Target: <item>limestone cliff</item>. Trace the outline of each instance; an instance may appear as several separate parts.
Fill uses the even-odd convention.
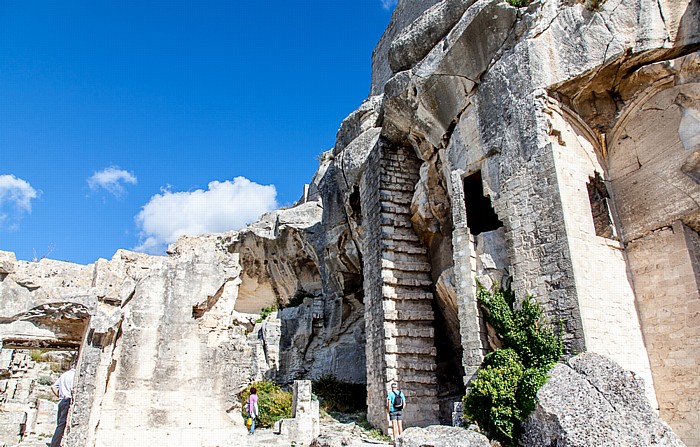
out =
[[[133,445],[211,445],[240,431],[232,396],[252,380],[267,376],[282,382],[328,375],[368,386],[368,420],[386,431],[384,404],[388,384],[398,380],[409,402],[406,425],[446,423],[484,357],[495,343],[475,301],[476,283],[506,282],[521,296],[528,292],[543,304],[550,319],[561,322],[568,355],[587,350],[607,355],[644,380],[646,395],[688,446],[700,446],[698,325],[700,163],[700,6],[695,0],[662,1],[534,2],[523,9],[492,0],[401,0],[373,55],[371,96],[341,123],[334,149],[323,154],[321,165],[297,207],[270,213],[239,232],[183,238],[170,248],[168,257],[154,257],[123,251],[87,267],[54,262],[18,263],[11,254],[0,253],[0,333],[6,346],[81,346],[80,399],[70,436],[72,445],[107,445],[114,436],[130,436]],[[256,322],[261,309],[274,305],[279,309],[262,322]],[[193,403],[173,411],[182,395]],[[188,436],[205,436],[194,444]]]

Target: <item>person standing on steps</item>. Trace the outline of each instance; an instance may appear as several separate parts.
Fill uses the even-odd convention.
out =
[[[387,399],[387,409],[392,427],[392,436],[394,441],[403,431],[402,423],[403,417],[403,412],[406,406],[406,401],[404,393],[398,389],[397,383],[392,383],[391,390],[388,394]]]
[[[75,366],[73,365],[70,370],[64,372],[52,386],[51,388],[53,392],[60,400],[58,405],[57,424],[55,431],[50,444],[50,447],[60,447],[66,426],[69,409],[72,402],[72,392],[75,373]]]
[[[251,424],[249,434],[254,434],[255,430],[255,421],[259,414],[258,401],[257,389],[255,387],[251,387],[250,391],[250,395],[246,405],[248,413],[248,416],[251,420]]]

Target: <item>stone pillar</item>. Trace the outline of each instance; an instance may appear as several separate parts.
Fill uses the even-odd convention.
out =
[[[452,191],[452,213],[454,225],[452,238],[453,250],[454,272],[456,281],[457,303],[463,354],[462,362],[465,374],[464,381],[466,385],[474,378],[484,358],[484,348],[481,341],[479,312],[476,297],[476,286],[474,280],[476,272],[476,261],[473,249],[473,240],[468,228],[462,176],[465,173],[461,170],[456,170],[451,173]]]
[[[381,139],[367,158],[366,167],[361,179],[360,186],[361,207],[363,218],[363,270],[365,298],[366,356],[367,386],[367,418],[370,424],[385,431],[388,429],[385,406],[387,379],[386,380],[385,337],[381,270],[381,234],[380,219],[381,211],[379,194],[380,176],[380,147],[384,144]]]
[[[112,355],[117,336],[122,322],[122,313],[120,309],[116,309],[112,313],[98,312],[91,318],[81,346],[76,372],[76,377],[73,392],[73,397],[64,444],[67,447],[78,447],[95,445],[95,432],[100,420],[101,411],[101,404],[112,366]]]
[[[296,441],[297,445],[310,445],[313,440],[320,435],[319,409],[319,405],[318,401],[312,399],[312,390],[311,381],[307,380],[295,380],[293,387],[292,419],[285,419],[279,422],[279,432],[291,440]]]

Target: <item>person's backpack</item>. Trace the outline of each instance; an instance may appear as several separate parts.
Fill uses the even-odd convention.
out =
[[[392,392],[395,394],[395,400],[394,398],[393,406],[396,411],[402,410],[404,406],[404,402],[401,396],[401,390]]]

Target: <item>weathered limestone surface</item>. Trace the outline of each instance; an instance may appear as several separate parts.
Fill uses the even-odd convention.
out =
[[[489,447],[491,444],[488,439],[483,435],[474,431],[465,429],[459,427],[437,426],[429,426],[424,428],[420,428],[414,427],[406,429],[403,434],[396,439],[396,446],[401,447],[421,447],[425,446],[438,447]]]
[[[553,445],[572,447],[613,445],[618,446],[681,446],[685,445],[658,416],[645,397],[643,386],[635,374],[622,368],[608,358],[592,353],[585,353],[572,358],[565,364],[557,364],[551,372],[551,377],[537,394],[537,407],[524,424],[524,434],[520,441],[526,447]]]
[[[409,399],[408,426],[450,421],[451,411],[496,340],[489,334],[475,299],[476,278],[483,284],[509,283],[520,297],[529,292],[542,303],[550,320],[562,322],[567,356],[586,350],[606,355],[644,381],[646,395],[689,447],[700,447],[699,387],[700,291],[700,3],[694,0],[637,1],[607,0],[593,11],[589,2],[535,2],[523,9],[493,0],[400,0],[373,55],[371,96],[340,125],[334,149],[325,152],[317,172],[297,206],[268,214],[239,232],[183,238],[162,258],[121,251],[112,258],[85,267],[48,260],[32,263],[17,261],[11,253],[0,252],[0,336],[5,347],[80,347],[80,365],[69,445],[224,445],[242,433],[234,395],[252,381],[268,376],[284,383],[330,375],[354,383],[368,383],[368,420],[386,432],[385,396],[389,382],[397,380]],[[588,388],[574,363],[557,368]],[[281,307],[263,322],[256,322],[261,309],[275,305]],[[639,405],[634,417],[656,424]],[[613,378],[627,375],[603,365]],[[617,415],[620,425],[635,425]]]
[[[286,436],[290,439],[295,440],[298,445],[308,445],[320,435],[319,416],[319,401],[312,399],[311,381],[307,380],[298,380],[294,382],[293,389],[292,418],[280,420],[277,424],[279,433]]]
[[[70,362],[70,354],[56,353],[50,358],[45,354],[39,363],[34,360],[28,350],[12,349],[0,349],[0,445],[16,445],[19,441],[26,442],[37,442],[43,438],[50,438],[54,432],[57,407],[57,400],[50,391],[49,387],[59,376],[59,372],[52,372],[52,367],[61,365],[61,359]]]
[[[511,278],[517,294],[533,293],[544,305],[551,319],[563,321],[568,354],[588,350],[606,354],[644,378],[648,397],[654,402],[658,393],[662,414],[673,415],[678,432],[692,445],[698,445],[692,396],[679,406],[669,403],[677,397],[670,389],[694,389],[698,376],[684,378],[699,365],[693,348],[675,345],[671,357],[685,363],[672,374],[682,374],[683,384],[672,385],[671,362],[650,362],[644,340],[654,339],[657,346],[673,346],[673,331],[684,327],[684,337],[698,338],[695,306],[698,288],[694,275],[669,273],[677,268],[670,245],[655,266],[676,283],[671,292],[643,289],[655,281],[651,268],[633,266],[629,250],[637,238],[681,220],[690,232],[698,229],[698,94],[699,5],[695,2],[626,2],[609,0],[594,12],[585,5],[544,2],[519,10],[496,2],[482,1],[471,4],[447,33],[430,20],[446,12],[446,2],[400,2],[391,23],[398,24],[389,53],[393,77],[374,76],[373,94],[384,93],[381,135],[395,146],[411,146],[424,163],[411,206],[413,226],[428,250],[440,308],[458,310],[464,376],[469,380],[489,347],[474,302],[474,277],[480,275],[481,282]],[[480,171],[483,192],[503,224],[497,240],[473,238],[472,227],[480,215],[465,212],[477,192],[465,190],[465,178]],[[686,320],[659,332],[658,317],[635,312],[642,298],[663,309],[678,308]],[[591,186],[598,175],[605,186],[594,204]],[[386,70],[375,52],[375,75]],[[411,24],[402,23],[402,8],[406,8]],[[417,35],[423,38],[418,46],[409,44]],[[666,388],[653,384],[656,379],[669,384]],[[426,7],[420,15],[415,14],[419,3]],[[686,244],[691,259],[695,244]],[[454,258],[445,263],[445,251]]]
[[[169,249],[170,257],[154,257],[120,250],[111,261],[102,260],[86,267],[44,260],[36,264],[15,260],[13,255],[3,253],[0,298],[3,313],[0,328],[6,346],[82,347],[68,445],[225,445],[245,433],[239,413],[236,394],[251,382],[267,376],[291,382],[295,377],[333,375],[352,382],[364,382],[363,307],[348,313],[333,307],[343,305],[342,299],[326,305],[322,297],[321,271],[315,249],[321,235],[315,231],[322,212],[318,202],[309,202],[290,210],[274,212],[239,233],[182,238]],[[263,324],[252,324],[261,308],[273,303],[283,306],[299,298],[302,304],[281,310]],[[262,287],[263,293],[244,293]],[[338,324],[335,329],[325,328],[325,324]]]
[[[696,334],[700,317],[700,266],[698,255],[700,236],[678,220],[670,227],[661,228],[629,244],[628,254],[638,300],[638,310],[645,329],[645,341],[649,356],[662,418],[672,426],[688,445],[697,445],[700,441],[700,415],[696,410],[700,405],[700,384],[697,380],[697,366],[700,362],[700,337]]]

